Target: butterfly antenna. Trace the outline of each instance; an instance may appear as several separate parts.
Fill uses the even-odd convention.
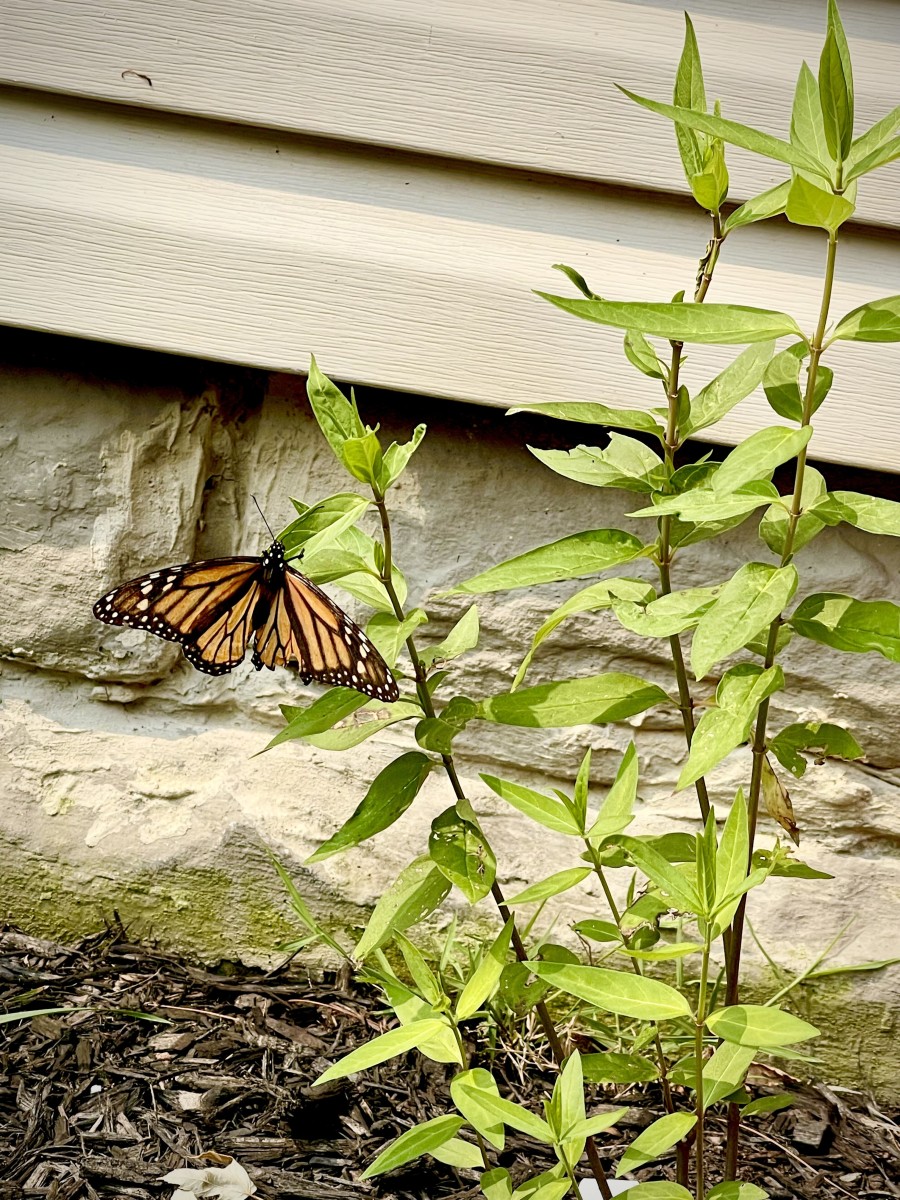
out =
[[[251,497],[259,512],[265,526],[271,537],[273,542],[277,540],[266,518],[264,513],[254,494]]]

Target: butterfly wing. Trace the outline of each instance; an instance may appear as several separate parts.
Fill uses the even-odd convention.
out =
[[[391,702],[399,698],[397,685],[386,663],[361,629],[323,592],[310,580],[290,567],[286,567],[283,581],[273,601],[267,618],[257,632],[253,662],[257,667],[295,664],[305,678],[328,684],[340,685],[355,689],[376,699]]]
[[[253,630],[254,611],[263,591],[263,570],[260,558],[234,557],[195,562],[155,571],[128,582],[98,600],[93,609],[95,617],[109,624],[141,629],[168,640],[179,642],[192,665],[208,674],[224,674],[242,661]]]

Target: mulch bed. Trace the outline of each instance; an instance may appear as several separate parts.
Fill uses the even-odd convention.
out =
[[[174,1189],[159,1178],[176,1167],[198,1167],[204,1150],[232,1155],[248,1170],[261,1198],[287,1200],[437,1200],[479,1196],[475,1172],[455,1172],[427,1157],[374,1181],[358,1183],[358,1174],[387,1143],[413,1124],[445,1112],[447,1070],[413,1055],[319,1090],[310,1084],[330,1062],[393,1024],[376,995],[337,977],[313,983],[293,965],[269,974],[242,970],[212,972],[128,940],[124,930],[116,928],[69,948],[31,938],[11,929],[0,933],[0,1011],[87,1005],[83,1010],[4,1024],[0,1032],[0,1196],[62,1200],[168,1200]],[[861,1094],[791,1083],[799,1103],[792,1109],[746,1123],[744,1176],[767,1188],[774,1198],[900,1197],[900,1125]],[[611,1166],[638,1129],[659,1115],[655,1093],[619,1095],[599,1088],[589,1111],[620,1100],[633,1106],[626,1120],[599,1140],[605,1164]],[[531,1083],[526,1084],[522,1059],[513,1047],[503,1064],[511,1096],[545,1093],[553,1074],[536,1038],[529,1041]],[[513,1135],[499,1160],[517,1180],[552,1164],[533,1143]],[[713,1118],[710,1137],[722,1144],[723,1126]],[[637,1175],[659,1178],[659,1164]],[[152,1023],[134,1012],[165,1019],[169,1024]],[[671,1176],[671,1157],[662,1167]]]

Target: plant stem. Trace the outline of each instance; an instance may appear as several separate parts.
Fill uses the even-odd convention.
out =
[[[711,943],[709,929],[705,931],[700,983],[695,1024],[695,1048],[696,1068],[695,1081],[697,1122],[694,1128],[695,1138],[695,1187],[697,1200],[703,1200],[705,1189],[705,1130],[703,1060],[703,1034],[706,1015],[709,963]]]
[[[406,618],[392,578],[392,536],[389,516],[383,495],[372,489],[382,528],[384,561],[381,578],[398,622]],[[427,684],[427,673],[417,650],[414,638],[411,634],[405,642],[413,669],[417,695],[421,706],[427,717],[435,717],[435,708]],[[557,1066],[562,1066],[566,1056],[566,1051],[545,1002],[540,1000],[534,1007]],[[593,1138],[587,1138],[586,1149],[591,1169],[603,1200],[611,1200],[612,1194]],[[442,754],[441,759],[446,774],[457,800],[464,801],[466,797],[451,754]],[[495,879],[491,887],[491,893],[504,924],[511,920],[511,914],[499,883]],[[530,959],[516,923],[513,919],[511,941],[518,961],[524,962]]]
[[[829,235],[822,294],[816,330],[810,348],[810,357],[802,410],[801,427],[809,426],[812,417],[816,383],[833,288],[837,247],[837,232],[832,230]],[[763,765],[767,747],[766,738],[769,702],[766,698],[759,707],[752,742],[753,760],[748,807],[750,857],[752,861],[760,799]],[[730,941],[726,949],[726,967],[727,973],[726,1006],[738,1003],[740,966],[747,897],[746,893],[741,899],[732,924]],[[802,510],[802,495],[809,443],[797,455],[793,494],[780,566],[786,566],[792,558],[796,531]],[[733,1180],[736,1176],[740,1125],[740,1111],[736,1105],[729,1105],[726,1149],[725,1180]],[[777,650],[777,637],[781,622],[780,614],[770,623],[764,665],[766,670],[773,665]]]
[[[589,839],[585,838],[584,843],[605,895],[612,916],[624,944],[625,938],[621,924],[621,915],[607,880],[597,851]],[[668,1076],[666,1060],[659,1033],[658,1026],[654,1022],[654,1041],[664,1102],[667,1113],[675,1112]],[[639,961],[633,958],[629,958],[633,970],[639,976],[643,976],[643,970]]]
[[[456,1041],[460,1056],[461,1065],[464,1071],[469,1070],[470,1062],[468,1052],[458,1026],[455,1020],[451,1020],[451,1027]],[[474,1129],[475,1136],[485,1170],[490,1170],[490,1162],[484,1140],[478,1130]]]

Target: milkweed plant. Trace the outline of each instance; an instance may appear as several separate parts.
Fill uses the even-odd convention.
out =
[[[837,6],[830,0],[818,75],[802,63],[786,141],[708,109],[697,42],[689,17],[671,104],[625,92],[635,103],[672,122],[691,194],[711,223],[693,291],[668,301],[624,302],[598,296],[576,270],[560,265],[576,295],[537,294],[563,312],[598,325],[598,337],[624,336],[622,350],[659,404],[647,410],[555,401],[527,406],[527,411],[594,427],[606,445],[532,451],[549,470],[590,487],[624,489],[634,497],[632,529],[585,529],[488,568],[454,588],[465,596],[589,579],[543,622],[505,692],[476,699],[453,692],[453,663],[479,642],[478,611],[473,603],[441,642],[427,639],[427,609],[410,606],[392,535],[390,494],[426,433],[419,425],[408,443],[384,447],[350,400],[311,362],[307,392],[318,425],[344,470],[367,491],[347,490],[306,508],[282,535],[289,559],[303,553],[303,570],[318,582],[334,582],[374,610],[366,631],[401,681],[401,699],[387,705],[337,686],[306,707],[284,707],[285,725],[270,746],[299,739],[333,751],[347,750],[394,723],[411,722],[417,744],[380,770],[351,816],[307,861],[352,850],[390,827],[410,806],[432,772],[445,777],[448,806],[434,819],[428,843],[381,896],[359,941],[350,949],[319,925],[283,866],[276,864],[310,940],[322,939],[382,990],[398,1024],[331,1065],[318,1082],[346,1077],[413,1050],[451,1069],[447,1113],[404,1132],[365,1169],[366,1179],[428,1155],[452,1167],[477,1170],[486,1200],[562,1200],[587,1170],[602,1198],[612,1194],[596,1139],[620,1120],[626,1107],[591,1113],[584,1086],[597,1082],[657,1088],[665,1113],[635,1137],[614,1167],[616,1178],[675,1150],[677,1180],[638,1183],[629,1194],[636,1200],[763,1200],[765,1189],[738,1179],[741,1120],[785,1103],[781,1096],[752,1100],[743,1083],[756,1057],[789,1054],[818,1031],[779,1004],[742,1003],[741,972],[747,905],[771,877],[822,878],[778,838],[761,846],[757,830],[762,809],[794,832],[787,779],[805,773],[808,757],[854,759],[863,753],[851,732],[830,720],[771,727],[770,700],[789,686],[779,657],[793,638],[810,643],[809,651],[874,652],[900,662],[900,606],[831,592],[801,595],[802,553],[826,527],[845,523],[871,534],[900,536],[900,504],[851,491],[833,491],[809,463],[816,414],[833,387],[828,355],[835,342],[900,342],[900,295],[874,299],[843,315],[831,312],[840,230],[853,216],[860,180],[900,155],[900,106],[856,137],[851,61]],[[696,795],[697,832],[647,836],[631,830],[640,773],[640,744],[631,743],[605,796],[592,791],[589,749],[568,791],[542,790],[486,774],[483,783],[525,820],[570,839],[573,865],[511,896],[502,891],[503,867],[459,778],[453,744],[463,730],[482,722],[535,729],[620,723],[656,708],[676,715],[684,730],[685,760],[676,786]],[[812,330],[780,311],[709,301],[717,264],[746,226],[779,217],[823,233],[819,315]],[[526,674],[546,639],[570,616],[607,609],[629,633],[668,647],[672,670],[665,685],[616,671],[529,686]],[[541,1115],[508,1097],[489,1065],[473,1061],[473,1035],[500,997],[540,1025],[559,1070]],[[425,952],[410,934],[455,889],[495,926],[462,972],[454,960],[452,932],[440,957]],[[593,874],[605,906],[574,929],[593,948],[588,965],[564,947],[541,941],[523,914],[574,887]],[[681,556],[703,565],[702,545],[760,513],[758,554],[728,578],[679,589]],[[691,440],[709,430],[761,385],[776,419],[717,461],[692,453]],[[784,165],[786,180],[736,207],[727,204],[729,144]],[[510,1129],[550,1148],[557,1164],[516,1187],[496,1158]],[[692,343],[742,347],[725,369],[698,387],[685,379],[684,349]],[[706,1122],[713,1107],[728,1114],[724,1167],[711,1179]],[[716,767],[740,746],[748,747],[748,777],[733,796],[717,786]],[[574,1004],[597,1051],[580,1054],[554,1020]],[[621,572],[642,560],[653,565],[654,583]],[[373,539],[357,523],[374,508],[380,533]],[[794,474],[784,495],[771,480],[779,466]],[[666,914],[678,926],[675,941],[660,929]]]

